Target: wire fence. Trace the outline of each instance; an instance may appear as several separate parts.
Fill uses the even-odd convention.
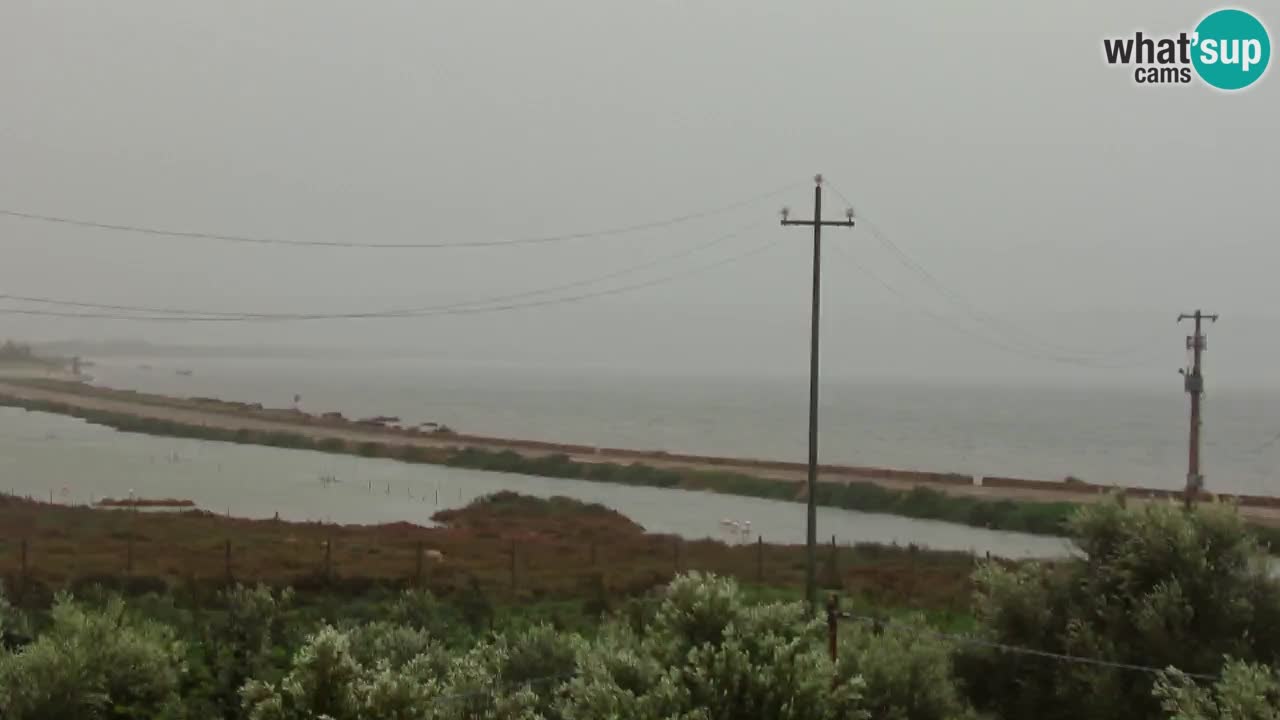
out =
[[[774,544],[761,534],[748,535],[745,527],[723,526],[719,537],[696,540],[651,533],[606,516],[597,524],[543,517],[529,521],[493,519],[477,524],[430,528],[404,523],[364,526],[243,519],[195,510],[179,513],[122,508],[111,511],[59,504],[57,513],[32,513],[25,500],[0,497],[0,574],[10,596],[37,605],[59,589],[101,585],[136,591],[161,590],[187,584],[213,586],[243,583],[354,593],[374,585],[417,587],[444,594],[478,588],[497,600],[606,596],[614,600],[643,593],[686,571],[707,572],[766,587],[800,589],[805,581],[805,548],[797,544]],[[958,609],[968,595],[969,576],[980,557],[964,552],[943,553],[912,546],[887,546],[842,542],[832,535],[819,549],[818,579],[823,588],[870,595],[874,600]]]
[[[753,542],[688,541],[675,537],[638,534],[630,543],[608,542],[595,538],[567,539],[487,537],[484,529],[467,533],[407,526],[400,537],[361,535],[359,527],[235,520],[242,532],[211,537],[218,526],[193,528],[199,539],[164,537],[155,522],[188,525],[203,518],[226,525],[227,519],[208,515],[147,517],[137,511],[88,512],[101,525],[74,533],[61,528],[0,526],[0,564],[10,596],[19,604],[45,602],[54,588],[107,582],[145,591],[196,580],[219,585],[242,583],[288,584],[303,589],[358,590],[376,582],[448,592],[470,585],[498,598],[521,600],[566,592],[582,597],[585,588],[629,594],[664,585],[680,572],[699,570],[764,585],[801,587],[804,578],[803,545],[770,545],[758,534]],[[979,558],[972,555],[927,553],[913,547],[841,545],[834,536],[824,547],[819,566],[819,582],[831,593],[827,613],[830,654],[836,660],[841,620],[967,646],[1038,658],[1046,661],[1153,674],[1166,672],[1172,668],[1049,651],[897,621],[889,617],[842,611],[837,597],[872,588],[898,591],[900,598],[947,597],[963,602],[967,594],[946,582],[966,579]],[[520,685],[568,680],[569,676],[557,676],[523,681]],[[1197,681],[1215,681],[1214,674],[1184,673]],[[282,526],[297,533],[280,539]],[[439,702],[462,701],[460,697],[440,697]],[[859,589],[858,581],[874,580]]]
[[[838,657],[838,620],[848,620],[872,626],[879,632],[889,627],[918,636],[941,640],[951,644],[973,646],[1005,653],[1030,656],[1057,662],[1131,671],[1150,674],[1163,674],[1175,668],[1121,662],[1098,658],[1047,651],[1039,649],[1003,643],[971,635],[942,632],[881,617],[875,617],[839,611],[834,600],[828,606],[828,631],[830,652],[833,660]],[[1182,672],[1189,678],[1205,681],[1216,681],[1218,677],[1210,674]]]
[[[66,537],[9,528],[0,531],[0,570],[10,591],[20,596],[33,587],[47,590],[93,583],[133,586],[156,586],[187,581],[350,588],[382,583],[449,591],[474,581],[497,596],[540,596],[580,591],[584,581],[597,580],[624,594],[663,584],[673,576],[694,569],[761,585],[801,587],[804,576],[803,546],[770,544],[760,535],[753,542],[729,544],[716,540],[687,540],[673,536],[640,535],[623,541],[516,538],[416,538],[420,533],[407,529],[402,537],[360,535],[348,528],[316,524],[295,535],[278,538],[256,537],[260,529],[168,539],[151,528],[132,528],[126,518],[117,527]],[[818,578],[826,589],[843,589],[880,582],[905,595],[940,575],[963,579],[980,558],[959,552],[940,556],[912,546],[897,548],[844,544],[833,538],[821,547]],[[260,525],[274,521],[245,521]]]

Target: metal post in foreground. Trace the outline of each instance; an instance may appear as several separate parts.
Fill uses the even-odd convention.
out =
[[[828,646],[830,658],[833,663],[837,660],[838,654],[837,650],[838,622],[839,615],[838,610],[838,600],[834,593],[829,596],[827,604]]]

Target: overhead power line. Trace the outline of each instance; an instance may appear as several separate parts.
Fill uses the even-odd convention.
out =
[[[1006,653],[1030,656],[1058,662],[1093,666],[1160,675],[1176,669],[1171,667],[1162,668],[1150,665],[1112,661],[1099,658],[1060,653],[986,640],[975,636],[946,633],[927,630],[901,622],[841,612],[840,617],[875,626],[893,626],[921,636],[984,648]],[[1215,681],[1219,678],[1213,675],[1182,672],[1186,677],[1204,681]]]
[[[844,256],[856,270],[886,290],[905,305],[942,326],[979,342],[1012,355],[1059,364],[1096,369],[1122,369],[1140,367],[1136,364],[1108,364],[1097,361],[1061,355],[1010,343],[996,335],[992,336],[974,330],[984,329],[990,332],[989,328],[970,329],[957,322],[952,318],[937,312],[926,305],[910,297],[860,263],[839,243],[833,245],[838,252]]]
[[[1248,454],[1257,454],[1269,449],[1278,443],[1280,443],[1280,433],[1277,433],[1268,439],[1268,440],[1249,451]]]
[[[237,323],[270,321],[399,318],[490,313],[572,303],[594,298],[604,297],[665,284],[689,276],[713,270],[758,254],[777,244],[776,239],[719,260],[648,280],[590,292],[519,303],[495,304],[481,304],[458,307],[442,307],[427,309],[418,312],[317,314],[302,316],[238,315],[145,315],[99,312],[72,312],[24,308],[0,308],[0,314],[48,317],[158,322],[224,322]]]
[[[429,704],[433,706],[439,706],[472,699],[497,697],[500,691],[498,687],[492,689],[471,691],[438,696],[429,700]],[[525,680],[506,683],[506,687],[508,691],[515,689],[530,689],[536,686],[563,682],[571,680],[577,676],[577,672],[567,672],[553,675],[542,676]]]
[[[599,275],[550,286],[473,300],[456,302],[442,305],[407,307],[354,312],[332,313],[247,312],[103,303],[39,296],[0,294],[0,299],[29,303],[106,311],[118,311],[161,315],[211,317],[252,320],[356,319],[370,317],[391,317],[435,312],[504,302],[582,287],[633,274],[643,270],[688,257],[736,238],[764,224],[754,223],[749,226],[717,236],[706,242],[644,262]]]
[[[353,248],[410,250],[501,247],[544,244],[623,235],[672,226],[724,213],[760,202],[796,187],[796,182],[791,184],[712,208],[660,219],[596,230],[519,238],[473,241],[429,243],[335,241],[277,238],[198,231],[165,229],[147,225],[110,223],[96,220],[36,213],[12,209],[0,209],[0,215],[28,220],[142,235],[241,244],[320,248]]]
[[[1108,367],[1112,368],[1139,367],[1138,363],[1115,363],[1106,361],[1131,356],[1138,352],[1151,349],[1151,340],[1121,348],[1098,351],[1084,351],[1043,339],[1012,323],[1007,322],[983,310],[949,287],[895,243],[874,223],[859,215],[858,220],[901,264],[921,278],[937,292],[958,307],[976,323],[985,327],[1020,352],[1032,354],[1057,361],[1093,367]],[[847,198],[837,187],[832,186],[833,191],[848,203]]]
[[[1085,364],[1099,364],[1105,358],[1131,354],[1135,351],[1148,349],[1149,343],[1114,351],[1083,351],[1043,339],[1015,325],[984,311],[944,284],[925,268],[907,254],[872,222],[863,220],[864,226],[888,249],[896,256],[901,263],[921,277],[939,293],[951,301],[975,322],[1006,338],[1010,342],[1031,351],[1059,358],[1073,358]]]

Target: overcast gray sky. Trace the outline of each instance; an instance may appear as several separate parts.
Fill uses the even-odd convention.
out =
[[[1280,360],[1275,332],[1280,86],[1276,68],[1245,93],[1223,94],[1201,86],[1143,87],[1101,58],[1103,37],[1188,30],[1214,5],[1197,2],[1045,3],[1020,1],[815,2],[409,1],[402,2],[129,0],[115,3],[11,0],[0,8],[0,208],[185,230],[326,241],[459,242],[592,230],[712,208],[794,182],[792,192],[724,214],[648,233],[521,247],[422,251],[265,247],[141,236],[0,218],[0,293],[231,311],[330,312],[464,301],[575,281],[680,251],[719,234],[761,222],[741,238],[587,291],[681,271],[777,239],[777,247],[678,282],[580,303],[488,315],[309,324],[191,325],[0,317],[0,337],[144,337],[156,341],[397,347],[464,361],[798,373],[806,371],[810,237],[775,225],[782,203],[808,217],[813,173],[822,171],[880,229],[951,291],[997,319],[984,324],[903,266],[866,231],[827,233],[848,252],[827,254],[825,364],[831,374],[984,377],[1163,378],[1184,360],[1175,314],[1200,306],[1225,316],[1211,334],[1210,368],[1224,383],[1269,377]],[[1070,349],[1144,348],[1107,364],[1139,363],[1138,370],[1091,370],[993,347],[1027,342],[1004,323]],[[1272,25],[1280,27],[1274,3],[1238,2]],[[895,289],[895,295],[853,269],[851,256]]]

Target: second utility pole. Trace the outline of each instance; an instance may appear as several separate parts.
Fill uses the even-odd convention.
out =
[[[782,226],[813,226],[813,263],[811,333],[810,382],[808,445],[806,564],[806,600],[812,613],[816,610],[816,507],[817,473],[819,359],[819,331],[821,260],[821,227],[826,226],[852,227],[854,223],[852,209],[847,210],[845,221],[823,221],[821,213],[822,203],[822,175],[815,176],[814,211],[812,220],[791,220],[787,209],[782,210]]]
[[[1189,509],[1203,488],[1203,477],[1200,471],[1200,458],[1201,398],[1204,388],[1201,366],[1201,356],[1206,347],[1206,337],[1202,334],[1201,327],[1202,320],[1206,319],[1215,322],[1219,317],[1215,314],[1209,315],[1197,310],[1192,314],[1179,314],[1178,322],[1187,319],[1194,319],[1194,334],[1187,337],[1187,349],[1193,353],[1192,365],[1189,369],[1181,371],[1184,376],[1184,388],[1190,396],[1190,415],[1188,457],[1188,468],[1184,498],[1184,506]]]

